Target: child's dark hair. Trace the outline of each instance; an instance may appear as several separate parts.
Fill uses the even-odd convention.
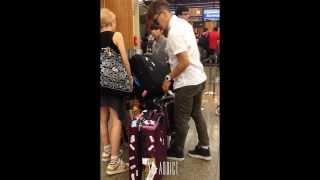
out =
[[[162,27],[158,24],[153,23],[150,28],[152,30],[162,30]]]
[[[176,10],[175,14],[178,16],[183,14],[182,13],[182,12],[186,12],[189,11],[189,8],[185,6],[179,6]]]

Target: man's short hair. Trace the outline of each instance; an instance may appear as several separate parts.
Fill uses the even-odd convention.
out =
[[[185,6],[179,6],[176,10],[175,15],[179,16],[182,15],[182,12],[188,12],[189,10],[189,8]]]
[[[155,1],[154,1],[150,4],[149,9],[147,15],[148,18],[151,19],[157,14],[158,14],[162,11],[164,10],[168,10],[170,13],[169,3],[165,0],[157,0]]]

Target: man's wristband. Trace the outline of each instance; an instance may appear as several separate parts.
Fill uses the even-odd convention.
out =
[[[165,76],[165,80],[170,81],[172,80],[170,75],[169,74]]]

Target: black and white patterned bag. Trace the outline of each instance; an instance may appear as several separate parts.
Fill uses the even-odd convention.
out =
[[[100,55],[100,85],[105,88],[111,89],[112,91],[129,93],[132,92],[128,75],[121,61],[121,57],[119,54],[109,47],[105,47],[107,48],[101,48]]]

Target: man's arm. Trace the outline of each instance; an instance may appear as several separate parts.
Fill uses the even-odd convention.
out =
[[[181,52],[183,53],[178,53],[176,56],[178,60],[178,64],[177,65],[172,71],[169,75],[171,80],[179,76],[189,65],[190,64],[187,56],[186,52]],[[162,85],[162,88],[164,92],[167,92],[169,90],[171,83],[171,81],[165,79]]]
[[[182,32],[173,32],[176,33],[172,35],[172,39],[171,40],[168,36],[168,46],[169,44],[171,48],[177,59],[178,64],[175,67],[171,72],[169,75],[167,75],[163,83],[162,88],[164,92],[167,92],[170,86],[171,82],[170,80],[173,79],[177,78],[189,65],[190,63],[188,58],[187,53],[188,48]]]
[[[170,75],[171,79],[173,79],[177,77],[188,67],[190,63],[189,62],[189,58],[188,60],[187,53],[185,52],[181,52],[183,53],[180,53],[176,55],[178,62],[177,66],[175,67],[169,75]]]

